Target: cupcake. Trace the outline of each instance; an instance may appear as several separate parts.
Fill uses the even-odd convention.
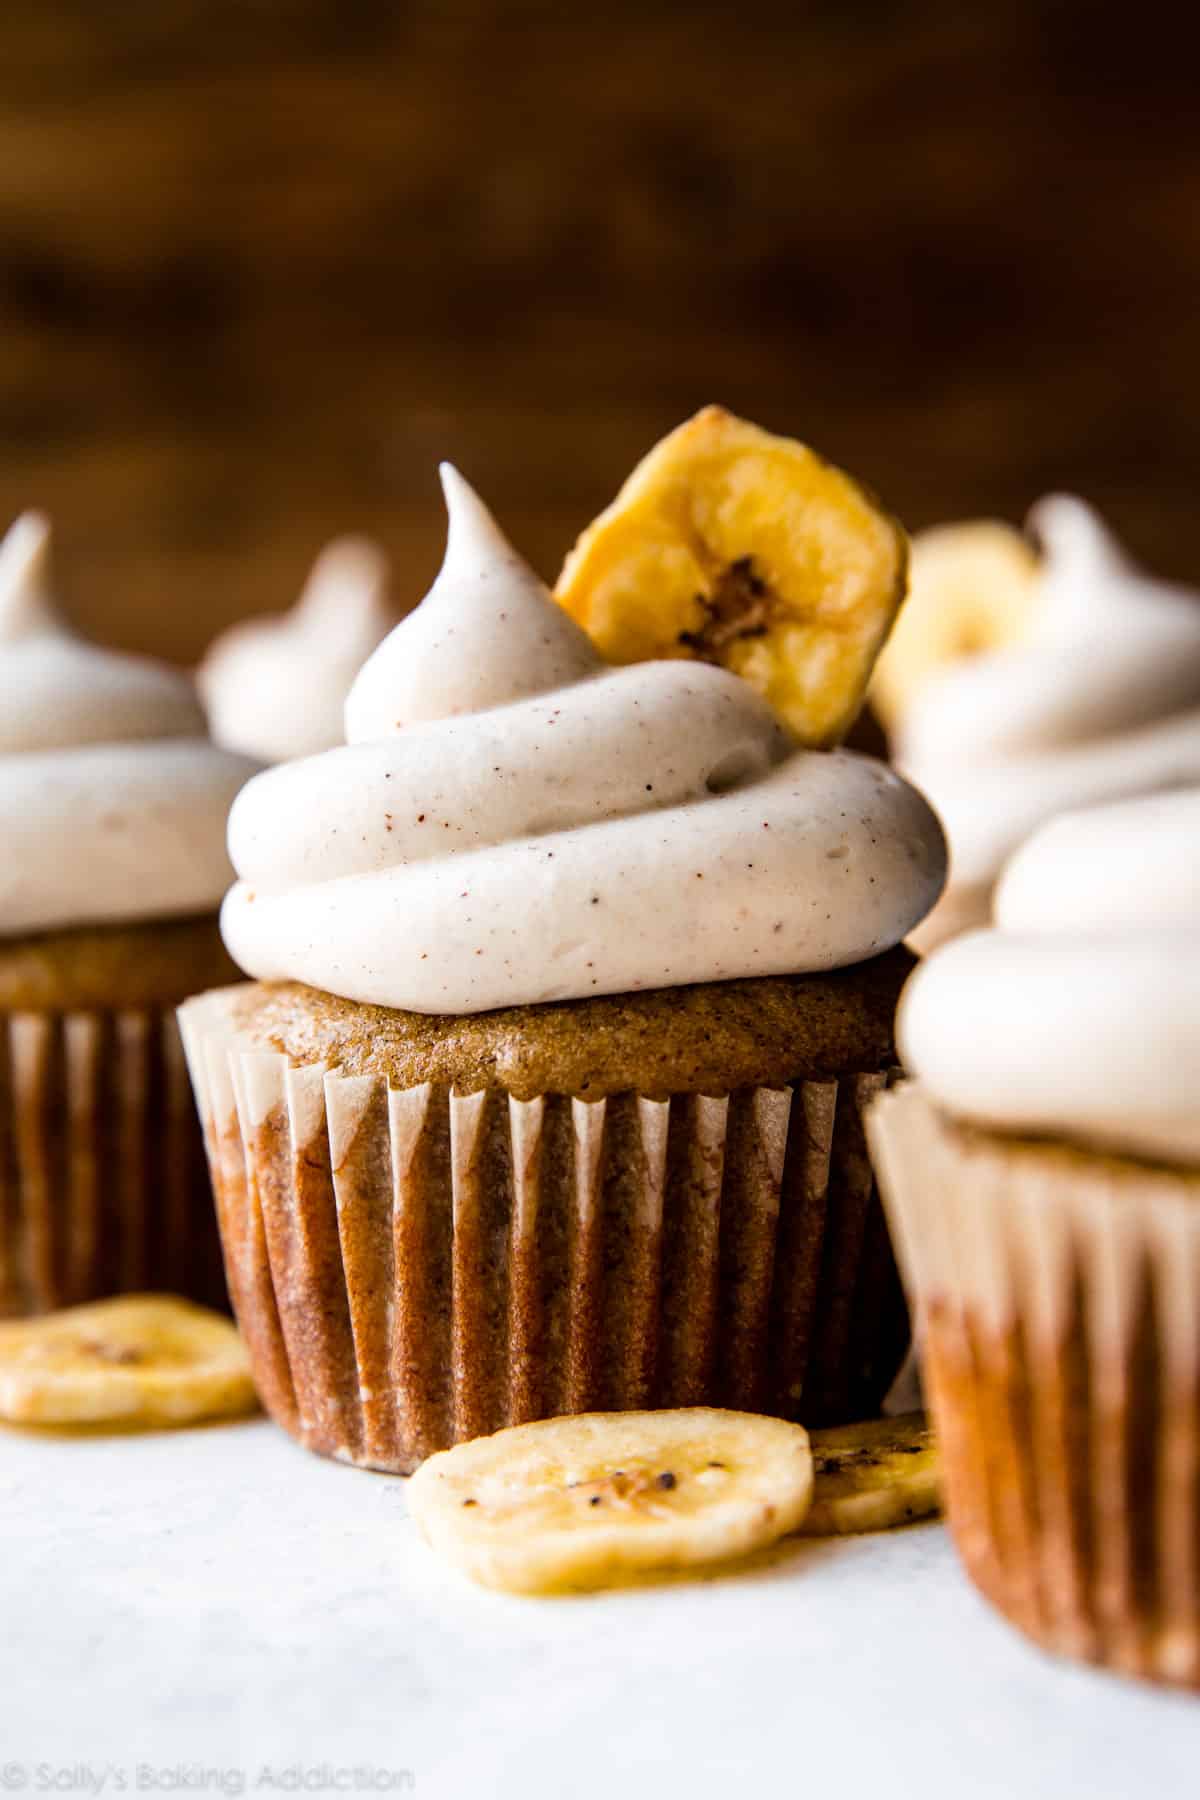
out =
[[[912,940],[920,951],[989,920],[993,886],[1007,860],[1041,823],[1062,812],[1200,780],[1200,596],[1151,579],[1130,563],[1093,512],[1077,500],[1054,496],[1038,504],[1029,522],[1044,551],[1036,567],[1018,535],[997,524],[959,527],[914,545],[912,611],[907,606],[877,671],[877,701],[888,717],[893,761],[929,797],[942,819],[951,847],[946,895]]]
[[[904,992],[897,1027],[903,1061],[916,1078],[877,1101],[868,1127],[923,1339],[924,1364],[944,1456],[949,1522],[968,1574],[1009,1619],[1047,1649],[1161,1681],[1200,1687],[1200,856],[1200,787],[1068,814],[1042,828],[1008,866],[996,893],[996,929],[964,936],[926,959]]]
[[[941,832],[923,799],[880,764],[848,753],[802,751],[748,683],[711,664],[680,659],[612,668],[512,549],[462,477],[444,469],[450,533],[445,564],[430,594],[364,666],[346,703],[347,745],[264,773],[238,797],[229,826],[237,880],[222,910],[225,941],[254,982],[192,999],[180,1012],[211,1163],[233,1300],[267,1408],[303,1444],[357,1464],[406,1473],[431,1451],[517,1421],[560,1412],[715,1402],[815,1421],[875,1411],[907,1348],[907,1315],[865,1149],[861,1113],[892,1074],[891,1010],[912,959],[898,945],[935,898],[944,872]]]
[[[160,664],[96,648],[67,630],[47,590],[47,525],[31,513],[18,520],[0,546],[0,837],[5,853],[0,879],[0,1316],[25,1315],[129,1289],[165,1286],[208,1301],[223,1294],[219,1250],[174,1014],[182,997],[231,968],[220,939],[215,912],[229,874],[223,839],[228,804],[255,766],[210,744],[188,679]]]
[[[288,613],[248,619],[235,624],[212,641],[197,671],[197,682],[215,741],[268,763],[314,754],[343,743],[343,711],[347,694],[358,671],[395,624],[397,615],[388,598],[388,567],[383,553],[367,539],[348,537],[331,542],[316,560],[300,599]]]

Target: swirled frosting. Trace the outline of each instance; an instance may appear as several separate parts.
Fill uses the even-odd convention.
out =
[[[222,911],[225,940],[244,970],[262,979],[294,978],[349,999],[447,1014],[741,976],[824,970],[865,959],[897,943],[935,900],[945,871],[942,835],[922,797],[879,763],[848,753],[798,752],[770,710],[739,677],[697,662],[665,662],[610,669],[513,549],[461,476],[442,469],[450,520],[446,560],[431,593],[364,666],[346,703],[346,746],[265,772],[244,790],[231,813],[229,846],[239,878]]]
[[[1045,550],[1038,595],[1028,639],[1021,646],[965,662],[930,685],[901,728],[894,760],[930,797],[948,831],[952,885],[991,885],[1008,857],[1046,819],[1067,810],[1200,780],[1200,597],[1148,577],[1130,563],[1094,513],[1079,500],[1057,495],[1039,503],[1030,521]]]
[[[397,616],[388,599],[388,568],[381,550],[364,538],[342,538],[328,545],[315,562],[301,597],[289,613],[242,620],[212,642],[196,674],[213,737],[223,745],[272,763],[313,754],[342,743],[345,699],[360,668],[395,624]]]
[[[187,678],[162,664],[101,649],[75,636],[58,616],[47,584],[49,527],[40,515],[22,515],[0,546],[0,878],[0,933],[11,935],[77,925],[127,922],[214,910],[230,876],[223,827],[233,795],[258,765],[214,747],[204,735],[203,715]]]
[[[1038,831],[1008,865],[995,893],[996,929],[965,935],[932,955],[913,975],[902,996],[897,1031],[903,1059],[948,1111],[997,1128],[1027,1130],[1173,1162],[1200,1162],[1200,787],[1123,801],[1061,816]]]

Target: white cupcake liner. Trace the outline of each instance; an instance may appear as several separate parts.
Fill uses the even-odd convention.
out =
[[[406,1473],[434,1449],[529,1418],[581,1410],[706,1403],[755,1408],[818,1422],[877,1411],[907,1347],[907,1315],[864,1143],[862,1109],[887,1082],[884,1074],[738,1091],[725,1097],[620,1095],[590,1103],[550,1094],[518,1102],[497,1088],[462,1096],[429,1086],[390,1091],[382,1077],[341,1075],[321,1065],[300,1066],[233,1029],[229,991],[190,1000],[179,1013],[214,1181],[231,1293],[265,1405],[307,1447],[356,1464]]]
[[[1010,1619],[1047,1648],[1152,1679],[1200,1687],[1200,1175],[955,1127],[911,1083],[881,1098],[871,1110],[868,1129],[921,1340],[928,1386],[945,1462],[949,1522],[968,1573]]]
[[[173,1011],[137,1010],[0,1013],[0,1318],[29,1315],[123,1291],[162,1287],[212,1304],[223,1301],[224,1286],[203,1150],[190,1099],[186,1067]]]

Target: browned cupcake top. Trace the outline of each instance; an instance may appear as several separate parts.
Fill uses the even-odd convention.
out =
[[[238,972],[222,945],[215,914],[206,917],[65,930],[14,938],[0,938],[0,1010],[57,1011],[174,1006],[194,992],[235,979]]]
[[[231,1025],[298,1064],[323,1063],[351,1075],[380,1074],[397,1090],[432,1082],[464,1093],[496,1085],[518,1098],[559,1092],[595,1098],[627,1090],[653,1096],[685,1092],[722,1094],[744,1087],[782,1085],[794,1080],[884,1069],[893,1061],[892,1021],[898,993],[915,960],[901,947],[869,962],[828,974],[742,980],[513,1008],[459,1017],[419,1014],[352,1002],[295,983],[248,984],[229,993]]]
[[[919,1078],[907,1078],[882,1101],[890,1118],[901,1117],[910,1131],[923,1133],[932,1160],[938,1149],[948,1150],[965,1165],[974,1163],[983,1178],[993,1182],[1001,1174],[1014,1184],[1026,1177],[1043,1182],[1057,1196],[1076,1188],[1089,1194],[1129,1196],[1149,1192],[1153,1183],[1166,1183],[1172,1191],[1200,1202],[1200,1170],[1082,1139],[1073,1141],[1024,1129],[994,1127],[952,1115],[933,1098]]]

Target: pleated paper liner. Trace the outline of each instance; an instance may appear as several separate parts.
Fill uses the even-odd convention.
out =
[[[1016,1625],[1048,1650],[1163,1682],[1200,1687],[1200,1175],[958,1128],[944,1119],[913,1084],[884,1095],[871,1110],[868,1128],[923,1347],[926,1378],[944,1458],[949,1523],[966,1569],[983,1593]]]
[[[257,1047],[230,1029],[228,997],[208,994],[186,1004],[180,1015],[214,1180],[230,1290],[265,1405],[307,1447],[362,1466],[407,1473],[434,1449],[529,1418],[591,1409],[721,1403],[823,1422],[876,1412],[908,1345],[907,1312],[866,1150],[861,1114],[887,1078],[884,1074],[665,1100],[626,1094],[588,1104],[555,1094],[518,1102],[497,1088],[461,1097],[429,1086],[390,1092],[382,1078],[342,1076]]]
[[[0,1013],[0,1317],[24,1316],[120,1292],[154,1288],[177,1292],[210,1304],[224,1304],[225,1290],[201,1135],[197,1129],[177,1023],[171,1011],[150,1010]]]

